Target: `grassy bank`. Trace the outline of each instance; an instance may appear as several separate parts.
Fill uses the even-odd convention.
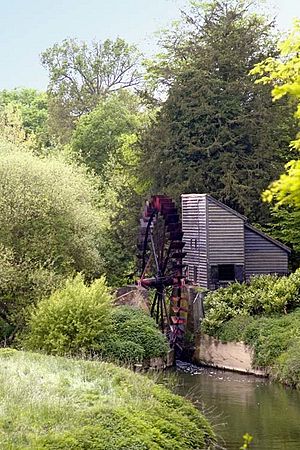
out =
[[[212,448],[214,434],[211,427],[203,415],[188,402],[177,396],[145,377],[135,374],[128,370],[104,362],[72,360],[64,358],[4,349],[0,351],[0,435],[1,449],[6,450],[36,449],[85,450],[95,449],[108,450],[152,450],[167,449],[172,450],[205,449]]]
[[[202,331],[225,342],[232,341],[243,341],[254,349],[253,366],[265,367],[273,378],[283,383],[300,389],[300,294],[299,271],[289,277],[262,276],[254,278],[250,285],[235,283],[226,288],[208,294],[206,301],[206,308],[207,314],[202,326]]]

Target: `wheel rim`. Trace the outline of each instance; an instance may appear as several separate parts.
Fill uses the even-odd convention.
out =
[[[140,263],[138,284],[143,287],[154,291],[151,313],[163,332],[168,336],[171,346],[180,346],[185,329],[187,312],[187,300],[186,296],[183,258],[185,254],[183,250],[185,244],[182,239],[183,235],[178,213],[174,201],[165,195],[156,195],[146,202],[140,222],[140,230],[138,240],[139,257]]]

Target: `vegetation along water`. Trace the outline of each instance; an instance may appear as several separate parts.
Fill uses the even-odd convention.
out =
[[[281,42],[273,20],[263,15],[259,0],[209,0],[205,2],[191,1],[181,19],[160,34],[158,54],[146,60],[137,47],[121,38],[83,42],[71,37],[42,51],[41,62],[49,74],[47,92],[26,88],[7,90],[0,87],[0,347],[0,385],[0,450],[211,450],[216,442],[212,422],[228,450],[240,448],[244,432],[254,436],[254,450],[295,450],[300,448],[300,139],[300,21],[295,21],[291,33]],[[250,283],[233,283],[206,296],[206,316],[201,325],[202,331],[223,341],[245,341],[254,351],[253,365],[263,367],[275,382],[188,366],[178,367],[178,395],[122,366],[141,367],[144,362],[168,356],[169,341],[148,313],[123,305],[116,306],[115,290],[123,285],[142,284],[153,262],[160,277],[148,277],[148,288],[155,284],[160,291],[153,301],[166,301],[161,286],[173,287],[169,305],[175,314],[171,319],[165,307],[170,342],[177,345],[184,332],[188,311],[184,293],[185,247],[197,252],[202,241],[182,237],[179,214],[171,201],[154,207],[139,228],[146,244],[151,241],[154,255],[152,263],[145,246],[141,247],[143,271],[137,270],[137,239],[141,208],[146,198],[163,193],[179,204],[182,193],[208,194],[249,218],[253,225],[292,248],[291,276],[268,275],[263,253],[259,253],[261,264]],[[163,238],[160,252],[150,226],[155,222],[170,236],[171,246]],[[244,267],[239,260],[232,263],[232,277],[223,281],[244,279]],[[205,403],[204,414],[183,398],[190,395],[196,406]],[[209,269],[226,272],[226,261]],[[164,225],[155,219],[164,212]]]

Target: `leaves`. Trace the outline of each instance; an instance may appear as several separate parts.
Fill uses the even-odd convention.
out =
[[[60,98],[63,103],[71,105],[71,113],[75,116],[79,116],[92,110],[98,103],[101,98],[105,97],[108,92],[113,92],[122,89],[135,86],[139,83],[140,77],[138,70],[139,53],[135,46],[127,44],[123,39],[118,38],[114,41],[106,39],[103,43],[94,41],[89,45],[85,42],[80,42],[75,39],[65,39],[61,44],[56,44],[42,53],[41,58],[42,64],[49,70],[50,80],[48,88],[51,94]]]
[[[168,96],[150,127],[143,137],[144,158],[143,163],[152,182],[151,191],[164,192],[179,200],[181,192],[209,193],[253,220],[265,222],[268,216],[268,208],[260,200],[261,191],[279,174],[289,157],[288,144],[294,129],[294,121],[291,114],[291,107],[283,100],[276,105],[272,104],[269,86],[253,85],[254,77],[249,77],[248,72],[262,57],[277,53],[272,25],[263,18],[252,13],[243,1],[215,1],[204,5],[194,5],[190,12],[184,12],[180,26],[166,33],[160,40],[165,50],[148,67],[152,81],[156,81],[156,88],[167,87]]]
[[[86,168],[64,162],[63,157],[39,157],[22,147],[0,143],[0,217],[1,225],[0,236],[1,262],[0,275],[1,281],[0,310],[7,319],[15,324],[22,322],[20,315],[26,305],[34,302],[60,285],[61,279],[76,271],[82,271],[89,277],[99,273],[103,268],[98,246],[103,225],[97,205],[97,187],[94,177],[87,174]]]

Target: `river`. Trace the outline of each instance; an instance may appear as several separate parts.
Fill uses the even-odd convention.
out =
[[[177,385],[176,392],[189,398],[197,406],[201,409],[203,408],[206,415],[214,425],[221,444],[228,450],[238,450],[243,442],[242,436],[247,432],[253,436],[253,449],[260,450],[300,450],[300,392],[285,387],[262,378],[225,371],[207,368],[197,367],[187,363],[178,362],[176,370]]]

